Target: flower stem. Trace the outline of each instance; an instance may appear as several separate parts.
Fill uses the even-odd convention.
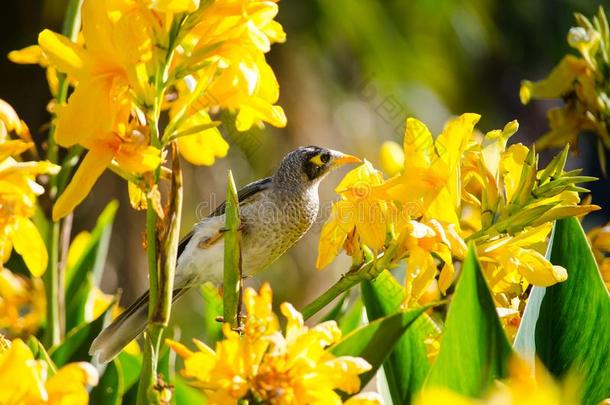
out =
[[[47,299],[47,322],[44,340],[47,347],[59,344],[64,333],[61,320],[65,311],[62,304],[64,300],[61,294],[63,287],[59,283],[64,278],[59,276],[60,222],[51,222],[47,243],[49,257],[48,266],[44,277],[45,291]],[[75,41],[80,30],[80,11],[83,0],[69,0],[64,19],[62,33],[73,41]],[[53,163],[58,163],[58,146],[55,140],[55,126],[52,125],[49,132],[48,141],[47,159]],[[68,83],[64,74],[60,74],[58,91],[55,98],[59,105],[66,101],[68,92]],[[55,175],[50,178],[50,192],[51,201],[54,202],[58,195],[58,177]]]
[[[231,324],[232,328],[237,329],[241,329],[241,319],[240,315],[241,309],[241,268],[240,229],[239,203],[236,186],[230,169],[228,173],[228,178],[225,214],[226,212],[226,219],[224,236],[224,264],[223,287],[224,291],[223,302],[223,316],[225,321]]]

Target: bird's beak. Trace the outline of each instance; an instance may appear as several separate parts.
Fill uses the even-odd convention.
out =
[[[358,158],[352,155],[345,154],[337,151],[333,151],[331,152],[333,157],[332,164],[334,166],[338,166],[351,163],[361,163],[361,159]]]

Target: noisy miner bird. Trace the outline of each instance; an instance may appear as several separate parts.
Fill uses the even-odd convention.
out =
[[[299,147],[286,155],[274,175],[251,183],[238,192],[242,229],[242,271],[244,276],[251,276],[265,269],[303,236],[315,221],[319,208],[318,186],[320,182],[330,171],[343,164],[360,162],[359,158],[336,151],[315,146]],[[223,232],[225,224],[225,202],[206,218],[195,225],[193,229],[179,244],[173,296],[175,300],[182,296],[187,290],[208,281],[218,284],[222,284],[224,247]],[[149,292],[146,292],[106,328],[99,335],[93,342],[89,353],[97,355],[100,362],[105,363],[113,359],[131,341],[147,327]]]

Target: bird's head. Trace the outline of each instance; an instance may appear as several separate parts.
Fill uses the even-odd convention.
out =
[[[331,171],[338,167],[348,163],[358,163],[362,161],[359,158],[330,149],[314,146],[309,146],[305,147],[299,147],[285,156],[280,165],[275,176],[280,183],[288,183],[297,184],[307,187],[311,185],[316,184],[322,179]]]

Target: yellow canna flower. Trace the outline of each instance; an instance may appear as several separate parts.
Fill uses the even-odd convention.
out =
[[[337,389],[349,394],[360,391],[360,381],[358,375],[370,369],[370,365],[362,359],[347,356],[335,357],[326,349],[341,339],[341,333],[335,321],[324,322],[311,328],[305,327],[302,315],[287,303],[282,304],[281,311],[287,320],[285,332],[280,332],[278,319],[272,311],[271,302],[272,297],[269,285],[265,283],[258,294],[251,288],[245,290],[244,299],[247,315],[243,336],[232,330],[229,324],[222,325],[225,339],[217,343],[215,351],[195,339],[196,352],[177,342],[167,341],[168,345],[185,360],[182,374],[193,379],[193,384],[203,390],[210,404],[237,404],[240,398],[251,396],[261,402],[273,404],[302,404],[317,403],[342,404],[341,397],[336,393]],[[349,404],[378,404],[377,397],[368,395],[354,397]]]
[[[537,141],[536,146],[541,148],[554,147],[562,147],[568,143],[577,149],[579,133],[586,132],[596,134],[598,138],[598,145],[601,167],[605,171],[605,159],[601,151],[610,145],[610,137],[608,133],[607,104],[608,95],[607,86],[603,85],[607,76],[604,50],[608,48],[607,39],[604,33],[608,31],[607,19],[601,6],[593,23],[580,14],[576,14],[577,26],[571,28],[567,36],[567,43],[578,51],[579,55],[566,55],[545,79],[535,82],[524,80],[521,85],[520,96],[522,103],[526,104],[532,99],[563,99],[564,104],[562,107],[550,109],[547,114],[550,130]]]
[[[576,184],[594,179],[580,175],[580,170],[565,171],[567,148],[542,169],[538,169],[538,157],[534,150],[520,144],[508,145],[508,140],[519,129],[516,121],[509,122],[503,128],[482,134],[474,130],[479,117],[475,114],[463,114],[447,123],[440,134],[435,139],[423,123],[413,118],[407,118],[402,152],[394,143],[385,143],[380,152],[385,167],[396,175],[385,182],[382,174],[365,165],[349,173],[336,190],[342,198],[332,206],[332,212],[320,235],[318,261],[318,269],[330,263],[343,247],[353,258],[355,267],[370,259],[370,249],[377,255],[376,268],[405,265],[405,306],[417,306],[425,302],[430,286],[434,286],[432,293],[445,294],[455,280],[455,262],[463,260],[467,242],[475,243],[484,274],[492,290],[498,311],[502,313],[503,323],[509,334],[513,333],[521,318],[523,293],[529,285],[549,286],[567,279],[566,269],[551,264],[544,256],[554,219],[579,216],[598,209],[596,205],[582,204],[578,193],[585,190]],[[364,211],[382,213],[375,216],[363,216],[359,207],[366,207]],[[368,192],[348,194],[344,191],[361,189]],[[367,198],[354,198],[360,194]]]
[[[362,165],[350,171],[335,189],[337,193],[341,196],[341,200],[333,204],[331,215],[322,230],[319,243],[316,267],[321,270],[331,262],[345,245],[352,245],[354,240],[358,240],[363,244],[376,251],[380,250],[384,244],[388,225],[389,213],[388,203],[380,199],[375,191],[376,187],[383,184],[383,175],[366,160]]]
[[[520,283],[521,276],[529,284],[546,287],[563,281],[567,279],[567,271],[562,267],[553,265],[538,251],[530,247],[538,244],[545,247],[545,243],[552,228],[552,223],[548,222],[542,225],[526,229],[515,236],[505,236],[492,239],[477,246],[477,252],[492,291],[503,291],[506,287],[503,281],[511,280],[513,285]]]
[[[435,141],[425,124],[413,118],[407,118],[403,147],[404,151],[404,170],[402,175],[393,178],[386,182],[382,188],[390,200],[396,200],[416,210],[412,210],[411,216],[416,217],[434,218],[440,222],[460,227],[457,211],[460,201],[460,195],[461,191],[458,186],[460,178],[460,164],[462,156],[472,137],[474,126],[480,117],[475,114],[465,114],[448,122],[443,131]]]
[[[219,0],[206,5],[201,9],[196,21],[181,46],[178,53],[177,71],[187,76],[186,85],[187,90],[178,96],[195,100],[196,109],[211,110],[221,108],[237,111],[236,128],[240,131],[246,131],[253,125],[264,121],[278,127],[286,126],[286,117],[281,107],[276,105],[279,95],[279,86],[272,70],[265,60],[264,53],[268,52],[272,43],[285,41],[285,34],[280,24],[273,20],[278,12],[277,1],[227,0]],[[179,114],[179,121],[183,115]]]
[[[45,297],[43,284],[39,278],[35,278],[29,279],[13,273],[5,268],[0,268],[0,332],[13,337],[25,336],[30,335],[36,332],[40,326],[45,316]]]
[[[83,45],[75,44],[65,37],[47,30],[42,31],[39,36],[39,44],[50,64],[73,79],[77,84],[66,105],[57,106],[56,135],[57,143],[67,148],[78,143],[89,150],[70,183],[54,205],[53,214],[55,220],[68,214],[84,199],[107,166],[114,160],[128,172],[143,173],[154,169],[161,163],[161,152],[150,145],[148,129],[143,127],[136,110],[137,105],[152,105],[153,94],[148,82],[148,73],[155,61],[153,56],[156,43],[156,32],[162,29],[151,10],[134,1],[86,0],[82,8],[83,32]]]
[[[443,266],[439,276],[438,288],[444,294],[453,281],[455,272],[453,262],[453,256],[463,258],[466,251],[466,245],[459,235],[455,231],[453,225],[449,225],[446,231],[438,221],[434,220],[423,222],[411,220],[403,232],[407,233],[404,244],[404,248],[408,255],[406,271],[405,290],[407,302],[418,302],[426,291],[437,275],[438,257]]]
[[[88,388],[97,385],[98,379],[97,371],[91,364],[83,362],[67,364],[52,375],[48,368],[47,363],[41,360],[36,360],[28,346],[22,341],[18,339],[7,344],[8,348],[0,350],[0,403],[8,405],[67,404],[88,404]]]
[[[33,143],[29,142],[29,132],[26,125],[20,120],[11,106],[0,99],[0,263],[4,263],[8,260],[13,249],[22,256],[23,260],[33,276],[38,277],[42,275],[46,269],[48,258],[45,244],[40,233],[31,220],[36,210],[37,198],[45,189],[36,182],[36,176],[44,174],[53,174],[59,172],[59,167],[46,161],[18,161],[19,154],[33,147]],[[21,139],[10,139],[9,133],[17,134]]]

